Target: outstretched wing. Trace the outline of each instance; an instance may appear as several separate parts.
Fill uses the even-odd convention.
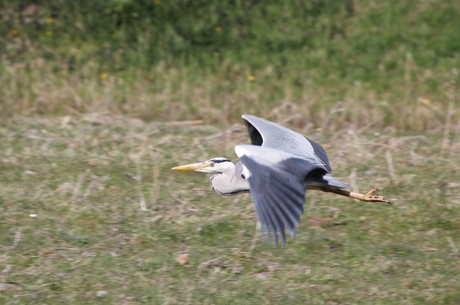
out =
[[[251,194],[259,220],[262,226],[263,231],[270,242],[272,232],[276,247],[278,243],[278,233],[284,245],[286,244],[285,228],[288,228],[292,237],[295,237],[296,229],[300,223],[300,218],[304,211],[303,204],[304,206],[306,192],[304,178],[313,171],[322,171],[325,175],[326,171],[325,166],[312,163],[310,161],[287,152],[265,147],[250,145],[239,145],[235,147],[235,151],[243,165],[243,169],[242,174],[249,184]]]
[[[242,117],[247,128],[251,141],[253,145],[261,146],[271,148],[290,153],[296,156],[306,159],[312,163],[324,166],[329,174],[331,169],[328,157],[326,152],[320,145],[296,132],[280,125],[252,115],[244,114]]]

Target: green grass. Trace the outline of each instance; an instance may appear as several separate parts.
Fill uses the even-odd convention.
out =
[[[101,2],[86,1],[76,4],[72,2],[50,1],[32,5],[26,1],[20,2],[0,1],[0,8],[4,21],[0,27],[0,49],[2,56],[0,67],[0,82],[2,86],[0,112],[3,116],[18,115],[60,115],[94,112],[122,113],[148,120],[172,121],[198,118],[210,123],[232,120],[245,111],[267,117],[280,105],[293,105],[318,128],[338,101],[343,101],[342,106],[355,111],[343,119],[361,127],[371,124],[377,128],[391,126],[401,131],[410,130],[422,131],[431,130],[443,123],[450,98],[443,94],[450,90],[450,81],[458,82],[460,27],[460,8],[457,0],[421,1],[387,1],[378,3],[369,0],[351,1],[237,1],[223,3],[219,1],[144,1],[125,0]],[[248,76],[255,76],[255,81],[248,81]]]
[[[0,304],[459,304],[460,192],[458,90],[460,8],[457,0],[411,1],[205,1],[50,1],[0,1],[0,140]],[[378,186],[394,206],[357,202],[329,194],[308,192],[303,220],[295,240],[289,238],[287,247],[274,248],[260,241],[251,253],[256,217],[249,193],[225,198],[211,191],[206,174],[171,172],[172,166],[223,156],[235,159],[234,144],[249,142],[239,116],[246,112],[279,122],[320,142],[329,153],[335,176],[355,184],[361,192]],[[324,217],[340,211],[338,218],[319,229],[309,228],[307,217]],[[189,266],[181,266],[175,259],[184,252],[190,254]]]
[[[322,144],[329,153],[335,176],[350,182],[350,174],[355,171],[354,181],[361,192],[377,185],[383,195],[394,201],[394,206],[357,202],[329,194],[308,192],[306,204],[307,216],[327,216],[332,207],[341,211],[336,225],[330,224],[320,229],[309,229],[304,215],[296,239],[289,239],[287,247],[273,248],[260,240],[252,253],[248,254],[256,223],[256,217],[249,194],[223,197],[211,191],[207,175],[196,173],[180,173],[169,170],[172,166],[197,161],[219,155],[234,158],[233,144],[249,142],[245,130],[230,133],[225,146],[223,137],[206,140],[208,136],[224,130],[204,125],[174,125],[162,123],[147,123],[119,116],[86,115],[52,119],[15,118],[6,120],[1,124],[0,175],[0,247],[0,302],[4,304],[249,304],[264,303],[323,304],[457,304],[460,298],[459,261],[460,233],[459,170],[458,136],[451,137],[444,151],[438,132],[417,137],[382,131],[379,136],[370,132],[308,133]],[[190,266],[180,266],[175,259],[183,251],[190,254]],[[386,150],[390,150],[395,172],[388,171]],[[285,125],[300,131],[301,122],[289,121]],[[140,196],[145,197],[146,211],[141,211]],[[108,295],[97,297],[97,291],[106,291]],[[395,185],[390,184],[391,175],[397,180]]]

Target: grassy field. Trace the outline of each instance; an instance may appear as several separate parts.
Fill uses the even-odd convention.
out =
[[[443,94],[451,90],[451,82],[457,82],[460,54],[460,3],[456,0],[374,1],[370,0],[324,1],[262,1],[252,0],[227,2],[217,1],[162,1],[158,0],[88,1],[79,2],[52,0],[37,4],[26,1],[0,1],[0,15],[4,18],[0,28],[0,84],[3,92],[0,98],[0,115],[70,115],[92,112],[106,112],[159,121],[202,119],[207,123],[236,123],[242,113],[256,113],[263,117],[273,115],[272,109],[284,104],[293,104],[314,126],[320,126],[332,108],[340,101],[342,108],[355,110],[343,112],[343,121],[362,127],[372,124],[374,128],[392,127],[402,131],[409,130],[422,131],[431,130],[443,125],[451,99]]]
[[[460,304],[460,114],[459,110],[460,2],[456,0],[375,1],[371,0],[207,1],[116,0],[110,1],[0,1],[0,255],[0,304]],[[253,247],[256,217],[249,193],[226,198],[212,192],[206,174],[172,172],[170,167],[220,156],[236,159],[233,145],[250,142],[240,119],[243,112],[263,117],[303,133],[323,145],[329,154],[335,176],[350,183],[355,191],[365,192],[375,186],[395,205],[357,202],[329,194],[309,192],[297,238],[288,240],[287,247],[274,248],[261,240]]]
[[[17,117],[3,121],[0,130],[1,145],[0,154],[0,205],[1,209],[0,302],[4,304],[288,304],[458,304],[460,297],[460,217],[460,153],[458,135],[447,135],[446,142],[439,133],[420,135],[350,129],[339,132],[325,132],[299,127],[299,116],[284,121],[284,125],[309,135],[324,145],[330,156],[335,175],[363,192],[374,186],[381,188],[381,194],[394,201],[394,206],[358,202],[328,194],[311,192],[307,194],[306,211],[296,239],[289,239],[286,247],[274,248],[260,240],[250,252],[256,221],[250,196],[246,194],[223,198],[210,189],[208,177],[200,173],[179,173],[169,170],[173,166],[219,156],[234,158],[233,144],[248,142],[246,131],[233,124],[218,128],[195,122],[177,122],[149,123],[121,116],[89,115],[34,119]],[[327,217],[332,213],[338,214],[337,218],[317,226],[318,217]],[[189,254],[189,264],[183,265],[176,260],[184,254]]]

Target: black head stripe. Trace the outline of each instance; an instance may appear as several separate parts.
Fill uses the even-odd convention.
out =
[[[215,163],[231,162],[231,161],[225,158],[214,158],[209,161],[211,161]]]

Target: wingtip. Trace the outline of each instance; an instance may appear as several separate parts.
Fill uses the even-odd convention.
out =
[[[244,122],[245,120],[245,125],[250,119],[251,115],[249,114],[242,114],[241,118],[242,118]]]
[[[242,114],[242,119],[246,120],[250,120],[252,118],[258,118],[258,117],[251,114]]]

